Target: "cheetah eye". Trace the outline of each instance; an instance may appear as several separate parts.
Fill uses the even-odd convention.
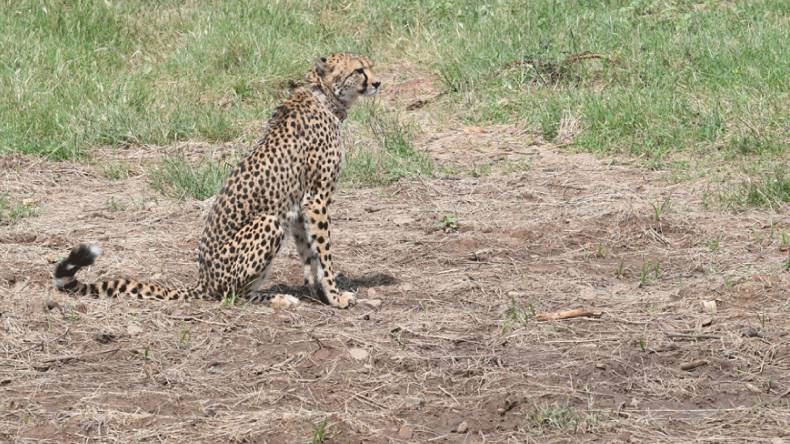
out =
[[[363,68],[359,68],[354,71],[359,74],[364,74],[364,70]]]

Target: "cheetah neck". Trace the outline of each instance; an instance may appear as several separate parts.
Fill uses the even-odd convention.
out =
[[[331,111],[341,122],[344,121],[347,116],[347,106],[339,99],[335,95],[329,88],[322,84],[313,84],[311,90],[314,97]]]

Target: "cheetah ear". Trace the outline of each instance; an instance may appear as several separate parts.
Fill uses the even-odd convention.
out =
[[[319,76],[323,77],[326,73],[327,69],[327,65],[326,64],[327,60],[326,57],[320,57],[315,61],[314,66],[315,71]]]

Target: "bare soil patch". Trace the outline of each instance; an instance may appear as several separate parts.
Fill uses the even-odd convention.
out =
[[[327,419],[326,442],[602,442],[781,441],[790,428],[790,274],[780,264],[787,255],[774,233],[790,230],[790,209],[728,213],[702,207],[699,183],[672,184],[659,173],[647,171],[623,161],[564,153],[512,127],[466,128],[460,126],[418,142],[442,165],[490,162],[493,168],[476,178],[464,173],[433,179],[403,180],[387,188],[341,190],[334,208],[336,259],[345,286],[356,288],[362,298],[384,300],[378,309],[361,304],[345,312],[309,302],[293,310],[276,311],[261,305],[182,304],[69,298],[48,288],[53,263],[79,241],[99,242],[106,254],[81,277],[125,276],[171,284],[189,284],[195,271],[195,251],[207,202],[180,202],[158,196],[147,184],[147,166],[163,155],[160,149],[137,148],[98,155],[97,164],[55,163],[19,156],[0,159],[4,185],[9,195],[33,201],[39,215],[0,228],[0,440],[14,442],[309,442],[318,424]],[[275,263],[270,285],[300,294],[301,268],[290,245]],[[605,313],[602,317],[537,323],[534,314],[585,306]],[[135,166],[130,177],[113,182],[101,175],[101,163],[121,158]],[[446,215],[457,216],[457,231],[441,226]],[[717,301],[715,314],[702,311],[705,300]],[[206,145],[187,145],[197,156],[208,151]],[[668,200],[671,204],[657,218],[654,206]],[[693,360],[705,363],[689,370],[680,368]],[[510,168],[518,160],[528,167]]]

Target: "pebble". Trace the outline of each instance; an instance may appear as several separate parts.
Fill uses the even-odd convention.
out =
[[[413,430],[409,427],[405,425],[402,425],[398,431],[398,437],[402,439],[408,439],[412,438],[413,434]]]
[[[468,423],[465,421],[463,421],[456,427],[455,432],[458,433],[466,433],[468,430]]]
[[[404,402],[405,406],[412,408],[418,408],[422,406],[424,402],[422,398],[416,397],[405,397]]]
[[[365,360],[369,357],[369,353],[365,349],[359,348],[352,348],[348,350],[348,351],[352,358],[353,358],[357,360]]]
[[[366,305],[372,308],[378,308],[382,305],[383,301],[379,299],[358,299],[357,301],[359,304]]]

